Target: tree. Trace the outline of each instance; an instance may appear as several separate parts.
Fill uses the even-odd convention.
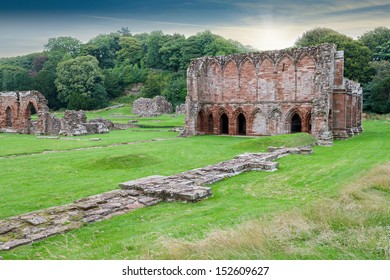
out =
[[[111,33],[109,34],[101,34],[92,39],[87,43],[83,45],[82,52],[83,55],[90,55],[95,57],[99,62],[99,66],[104,69],[107,68],[112,68],[115,66],[116,52],[120,50],[119,39],[120,39],[120,35],[116,33]]]
[[[364,86],[364,102],[363,102],[365,110],[381,114],[390,113],[390,61],[377,61],[370,63],[375,70],[375,75],[372,80],[372,81]]]
[[[120,48],[121,49],[116,52],[117,58],[120,62],[126,61],[127,59],[129,63],[134,64],[139,64],[142,58],[142,51],[140,42],[136,38],[127,36],[125,37],[121,37],[119,40],[119,44]]]
[[[143,59],[143,63],[144,62],[146,67],[157,69],[164,69],[164,68],[160,52],[159,53],[160,49],[166,41],[167,39],[165,35],[164,35],[162,31],[155,31],[151,32],[147,39],[146,43],[147,47],[146,54]]]
[[[48,39],[48,43],[44,45],[45,50],[49,51],[50,52],[69,53],[70,55],[74,57],[80,54],[82,43],[81,41],[75,38],[64,36],[60,36],[62,37],[50,38]]]
[[[64,61],[59,63],[57,69],[57,77],[55,81],[55,84],[59,93],[59,99],[66,104],[69,109],[94,109],[103,107],[107,105],[107,93],[103,87],[104,81],[104,75],[103,75],[96,58],[92,56],[80,56],[66,61]]]
[[[0,90],[6,91],[27,90],[31,90],[33,86],[32,85],[32,78],[27,70],[17,66],[9,65],[2,65],[0,68]]]
[[[344,74],[346,78],[364,83],[368,82],[370,80],[372,73],[372,69],[369,64],[372,54],[370,50],[360,42],[353,39],[345,35],[328,28],[317,28],[306,32],[295,41],[295,46],[298,47],[313,46],[325,43],[332,43],[336,44],[338,50],[344,50],[344,57],[345,61]]]
[[[369,48],[373,52],[372,59],[373,61],[384,60],[390,61],[390,29],[385,27],[378,27],[373,30],[365,33],[359,38],[359,41]]]

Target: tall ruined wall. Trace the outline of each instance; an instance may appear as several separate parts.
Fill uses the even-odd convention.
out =
[[[201,132],[218,134],[223,133],[233,134],[268,135],[284,133],[290,133],[293,128],[291,126],[292,118],[299,118],[301,123],[302,131],[310,132],[318,138],[331,136],[328,120],[332,102],[332,94],[334,85],[336,50],[335,45],[327,44],[316,47],[289,49],[246,54],[212,57],[204,57],[192,61],[188,68],[187,75],[186,124],[185,135],[193,135]],[[224,131],[222,118],[226,119],[227,127]],[[239,129],[245,124],[245,132]]]
[[[60,135],[77,135],[103,133],[109,132],[108,126],[108,121],[101,119],[92,120],[87,123],[84,111],[65,111],[64,118],[60,120],[48,111],[47,101],[42,94],[37,91],[25,91],[23,92],[0,92],[0,132],[5,132],[29,134]],[[37,121],[31,119],[31,113],[36,111]]]
[[[37,133],[45,134],[47,130],[46,119],[45,117],[49,110],[47,105],[47,101],[42,94],[37,91],[25,91],[21,92],[0,92],[0,130],[22,133],[29,133],[33,130]],[[36,111],[38,118],[36,125],[31,121],[31,113],[32,109]]]

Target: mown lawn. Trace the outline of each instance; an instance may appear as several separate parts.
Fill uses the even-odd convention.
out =
[[[344,141],[336,141],[333,147],[315,147],[313,155],[292,155],[279,159],[280,169],[275,173],[249,172],[212,185],[214,197],[198,203],[165,203],[142,209],[98,223],[88,225],[83,228],[9,251],[0,253],[6,259],[115,259],[170,258],[176,254],[161,254],[165,240],[183,240],[194,242],[207,237],[211,231],[231,229],[253,219],[264,219],[269,220],[283,212],[306,207],[321,199],[337,197],[343,187],[368,173],[372,167],[390,161],[390,125],[384,121],[370,121],[364,123],[365,132],[360,136]],[[244,152],[263,151],[267,146],[296,145],[310,143],[310,136],[303,134],[295,134],[251,139],[244,137],[206,136],[179,138],[156,142],[139,142],[135,144],[97,149],[61,152],[10,158],[0,158],[0,214],[2,218],[73,201],[78,198],[116,188],[119,182],[155,174],[167,175],[225,160]],[[244,255],[237,254],[226,255],[222,258],[258,258],[262,254]],[[290,258],[285,254],[273,253],[272,258]],[[372,258],[373,254],[359,254],[354,258]],[[35,138],[28,144],[34,149]],[[12,147],[12,143],[5,144],[1,147]],[[385,258],[379,254],[376,258]],[[323,258],[330,258],[325,253]]]

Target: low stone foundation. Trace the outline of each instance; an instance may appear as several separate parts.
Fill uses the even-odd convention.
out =
[[[250,170],[273,171],[277,170],[278,163],[273,161],[290,153],[299,154],[312,154],[311,147],[301,148],[271,148],[269,153],[249,153],[240,155],[230,160],[170,176],[151,176],[119,184],[121,189],[80,199],[70,204],[54,207],[0,220],[0,250],[7,250],[45,238],[49,236],[69,231],[81,227],[86,223],[90,223],[108,219],[116,215],[120,215],[142,207],[154,205],[162,201],[182,201],[195,202],[210,197],[212,193],[211,188],[205,186]]]

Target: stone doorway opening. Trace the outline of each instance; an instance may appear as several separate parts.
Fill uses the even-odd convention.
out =
[[[7,107],[5,116],[6,118],[6,127],[12,128],[13,126],[12,111],[13,110],[9,107]]]
[[[303,131],[302,130],[302,122],[300,116],[298,114],[294,114],[292,117],[291,122],[291,133],[295,133]]]
[[[197,122],[197,131],[200,132],[205,132],[205,119],[203,111],[201,111],[198,113]]]
[[[213,134],[214,132],[214,123],[213,116],[211,113],[208,117],[208,132],[209,134]]]
[[[37,116],[37,110],[32,102],[29,102],[29,103],[26,108],[25,115],[25,126],[27,133],[32,134],[33,134],[36,132],[37,128],[38,117]]]
[[[224,113],[223,113],[220,118],[220,128],[221,134],[229,134],[229,121],[227,115]]]
[[[237,134],[240,135],[246,135],[246,120],[245,116],[241,113],[237,116]]]

